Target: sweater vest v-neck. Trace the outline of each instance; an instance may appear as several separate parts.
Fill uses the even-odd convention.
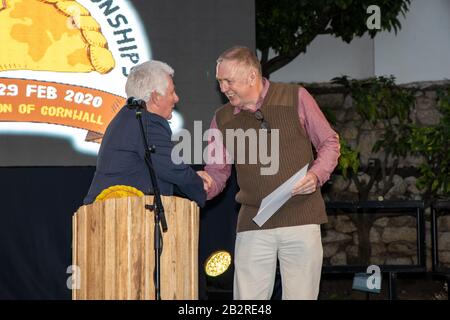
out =
[[[257,141],[256,148],[249,148],[249,139],[245,140],[245,147],[234,142],[234,150],[227,150],[233,154],[236,168],[238,185],[240,189],[236,196],[236,201],[241,204],[237,227],[238,232],[263,229],[269,229],[310,224],[319,224],[327,222],[325,207],[319,187],[314,193],[307,195],[295,195],[288,200],[261,228],[252,220],[257,213],[262,199],[273,191],[304,166],[313,162],[313,155],[311,142],[300,123],[297,108],[299,86],[271,82],[266,96],[260,109],[264,117],[264,120],[268,122],[272,131],[278,129],[279,135],[279,148],[275,154],[269,154],[268,157],[278,157],[279,161],[278,173],[268,175],[261,175],[261,169],[270,167],[270,164],[261,164],[259,153],[262,139],[266,138],[267,151],[271,151],[271,133],[254,135]],[[215,115],[218,128],[222,133],[225,142],[227,129],[235,130],[240,128],[245,132],[250,129],[260,133],[261,127],[261,121],[256,118],[254,113],[244,110],[235,115],[233,113],[234,107],[228,103],[217,110]],[[245,161],[236,161],[238,149],[245,149]],[[256,157],[257,161],[249,161]],[[249,154],[254,152],[258,154]]]

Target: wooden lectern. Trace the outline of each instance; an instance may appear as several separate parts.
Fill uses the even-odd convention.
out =
[[[109,199],[80,207],[73,217],[73,245],[72,249],[74,270],[72,296],[73,300],[98,299],[155,299],[154,278],[154,213],[144,208],[146,204],[153,204],[153,196]],[[161,300],[198,299],[198,255],[199,209],[196,203],[189,200],[173,196],[161,196],[168,227],[168,232],[163,233],[163,250],[161,258]]]

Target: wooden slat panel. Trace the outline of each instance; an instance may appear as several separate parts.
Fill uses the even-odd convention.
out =
[[[130,270],[130,293],[128,298],[134,300],[141,299],[141,294],[144,290],[141,286],[141,278],[143,275],[144,259],[143,244],[144,220],[144,212],[142,199],[135,197],[131,198],[128,198],[128,207],[130,219],[130,228],[131,232],[129,236],[130,246],[129,260]]]
[[[153,244],[154,220],[154,213],[144,209],[145,203],[153,204],[152,196],[139,198],[111,199],[80,208],[74,217],[73,258],[81,268],[81,289],[73,294],[73,299],[154,299],[154,248]],[[168,232],[163,234],[163,253],[161,259],[161,299],[198,299],[198,244],[199,210],[195,203],[188,200],[175,197],[163,197],[168,228]]]
[[[168,232],[164,233],[163,236],[164,246],[161,261],[161,299],[170,300],[176,299],[176,294],[179,288],[177,281],[178,274],[176,268],[177,252],[182,250],[182,248],[177,246],[176,237],[178,224],[183,222],[175,219],[176,198],[173,198],[171,202],[170,200],[164,197],[163,202],[165,209],[165,214],[168,226]]]
[[[189,242],[186,240],[189,235],[189,227],[186,223],[186,215],[183,211],[183,201],[179,198],[174,198],[174,201],[169,201],[172,203],[171,220],[174,221],[172,230],[171,231],[172,246],[175,248],[179,248],[182,250],[172,250],[172,263],[174,279],[177,282],[173,282],[171,287],[176,288],[172,294],[171,299],[183,299],[185,296],[185,289],[183,283],[190,270],[187,269],[187,262],[185,258],[186,252],[186,246]]]
[[[89,213],[86,218],[87,224],[87,237],[88,257],[87,264],[88,268],[87,273],[88,288],[87,297],[89,299],[104,299],[104,273],[97,271],[103,269],[105,264],[104,259],[104,202],[94,203],[94,208],[98,207],[97,211]]]
[[[144,272],[145,282],[144,287],[145,295],[144,299],[150,300],[154,300],[155,298],[154,290],[155,292],[153,276],[154,254],[154,243],[153,232],[154,220],[153,213],[148,210],[144,209],[145,213],[145,233],[144,258],[145,256]],[[144,197],[144,204],[151,204],[150,197]]]
[[[189,281],[189,285],[186,286],[186,288],[190,289],[189,295],[191,299],[198,300],[198,273],[199,267],[198,263],[199,241],[200,210],[198,206],[193,202],[190,203],[185,205],[189,206],[189,209],[184,211],[184,213],[188,212],[190,219],[190,227],[192,231],[189,238],[190,242],[190,246],[187,250],[190,255],[190,260],[189,270],[191,271],[191,275]]]
[[[105,217],[105,234],[104,247],[105,253],[104,276],[104,286],[105,288],[104,299],[109,300],[116,298],[117,274],[116,268],[117,268],[116,260],[117,256],[116,245],[116,236],[117,232],[116,227],[116,214],[119,214],[116,208],[116,201],[106,201],[103,213]]]
[[[174,254],[173,259],[174,260],[173,267],[177,269],[173,271],[176,276],[176,283],[170,284],[174,287],[178,289],[173,295],[172,299],[182,299],[186,297],[185,286],[185,280],[189,278],[189,265],[188,256],[186,251],[189,244],[188,240],[190,227],[186,218],[189,215],[183,212],[184,208],[183,202],[176,198],[176,200],[171,202],[174,204],[173,212],[170,217],[177,222],[173,224],[175,228],[171,233],[173,236],[173,246],[183,248],[183,250],[174,250],[173,253]]]
[[[72,280],[72,285],[76,285],[79,281],[78,279],[80,275],[75,271],[78,269],[77,246],[78,241],[77,240],[77,214],[76,212],[72,218],[72,261],[73,271],[72,276],[73,282]],[[76,287],[72,287],[72,298],[73,300],[77,300],[77,294],[79,291]]]
[[[87,243],[87,223],[86,218],[89,214],[88,207],[82,207],[79,212],[77,216],[78,223],[77,224],[77,228],[78,234],[77,239],[79,245],[77,249],[77,258],[81,281],[80,284],[80,288],[78,293],[79,299],[83,300],[87,299],[87,290],[88,292],[87,283],[87,268],[88,270],[87,261],[88,252]]]
[[[129,280],[128,282],[129,272],[129,221],[128,202],[121,199],[112,200],[116,202],[116,232],[117,230],[116,237],[116,299],[124,300],[128,298]]]

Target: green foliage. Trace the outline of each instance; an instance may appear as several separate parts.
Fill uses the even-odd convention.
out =
[[[413,94],[408,90],[400,87],[395,84],[395,79],[393,76],[372,78],[365,80],[350,80],[345,76],[338,78],[331,79],[333,83],[338,83],[344,85],[351,94],[358,114],[371,125],[373,130],[382,130],[382,136],[373,146],[372,151],[377,152],[380,150],[384,150],[387,156],[391,156],[395,157],[406,156],[409,150],[408,142],[408,138],[411,134],[412,128],[410,117],[411,108],[415,99]]]
[[[425,189],[437,197],[442,196],[446,197],[450,196],[450,89],[446,92],[442,91],[438,93],[439,100],[438,107],[442,117],[438,125],[431,127],[414,127],[410,136],[409,141],[412,151],[425,157],[425,161],[420,167],[420,176],[418,180],[418,187]]]
[[[341,154],[339,158],[337,168],[343,174],[344,178],[348,178],[350,174],[355,174],[358,172],[360,164],[359,157],[359,153],[351,148],[343,138],[340,138],[340,152]]]
[[[341,142],[341,152],[344,156],[338,165],[344,176],[352,179],[358,191],[359,200],[367,200],[370,191],[377,181],[382,182],[382,188],[377,191],[380,196],[385,196],[393,185],[393,179],[398,167],[399,158],[406,156],[409,151],[408,140],[412,130],[412,123],[410,117],[411,109],[415,99],[413,93],[396,85],[394,77],[379,77],[362,80],[351,80],[347,76],[331,79],[334,84],[341,84],[352,97],[353,101],[353,107],[363,120],[355,126],[364,126],[364,130],[376,131],[380,137],[371,147],[374,154],[382,150],[384,154],[380,160],[376,154],[371,157],[376,159],[362,169],[370,178],[368,182],[360,178],[357,174],[359,169],[359,153]]]
[[[263,72],[266,76],[284,66],[300,54],[306,51],[307,46],[320,34],[329,34],[339,38],[348,43],[356,36],[360,37],[367,33],[373,38],[378,31],[398,31],[401,26],[398,18],[399,14],[405,15],[410,4],[410,0],[255,0],[256,16],[256,46],[262,53],[261,63],[263,68]],[[367,19],[371,16],[367,12],[367,8],[371,5],[379,5],[381,13],[380,26],[382,30],[368,30],[367,25]],[[268,57],[269,49],[273,50],[277,56],[270,59]]]
[[[340,137],[340,156],[338,160],[337,170],[342,173],[345,178],[348,178],[350,174],[357,174],[360,164],[359,157],[359,153],[350,147],[347,142],[344,138]],[[337,121],[335,114],[329,108],[324,107],[320,108],[330,124],[335,125]]]

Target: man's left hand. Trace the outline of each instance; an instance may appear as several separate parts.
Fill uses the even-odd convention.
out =
[[[300,194],[310,194],[316,191],[318,183],[318,179],[316,175],[312,172],[308,172],[305,176],[296,183],[291,192],[292,196]]]

